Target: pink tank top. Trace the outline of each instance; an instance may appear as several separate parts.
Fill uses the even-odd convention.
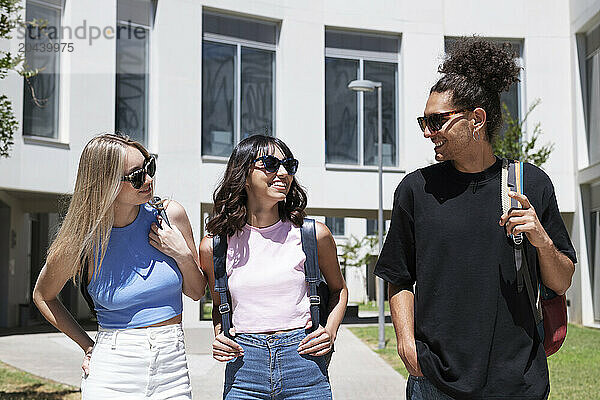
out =
[[[232,321],[237,333],[258,333],[292,329],[304,327],[310,319],[310,304],[308,296],[308,286],[305,280],[304,263],[306,258],[302,249],[300,229],[289,222],[280,221],[273,225],[265,228],[257,228],[246,224],[242,231],[229,238],[226,264],[229,289],[232,301]]]

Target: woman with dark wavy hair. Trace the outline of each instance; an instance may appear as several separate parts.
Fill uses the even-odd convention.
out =
[[[302,247],[300,226],[304,223],[307,195],[294,177],[299,164],[284,142],[274,137],[256,135],[241,141],[234,150],[228,162],[224,176],[214,194],[214,214],[207,224],[209,235],[200,243],[201,265],[208,278],[213,300],[213,319],[215,326],[215,339],[213,343],[213,357],[218,361],[227,362],[223,399],[332,399],[327,370],[327,356],[331,351],[347,304],[347,289],[338,264],[336,246],[331,233],[324,224],[316,223],[318,265],[330,289],[329,316],[325,325],[308,332],[308,328],[319,321],[311,321],[310,304],[304,269],[305,257]],[[216,235],[227,239],[226,269],[231,302],[233,327],[230,332],[234,339],[230,339],[222,331],[219,311],[219,297],[215,292],[212,238]]]

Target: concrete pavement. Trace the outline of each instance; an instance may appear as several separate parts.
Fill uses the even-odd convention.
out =
[[[341,326],[336,342],[336,349],[330,367],[330,378],[335,400],[405,399],[405,380],[376,354],[351,333],[346,327]],[[81,374],[80,366],[82,353],[78,346],[61,333],[42,333],[5,336],[0,338],[0,360],[21,369],[39,376],[79,387]],[[211,321],[201,321],[185,325],[186,349],[192,384],[194,399],[221,399],[224,373],[224,364],[215,361],[211,354],[211,345],[213,338]],[[91,337],[95,337],[95,332],[90,332]]]

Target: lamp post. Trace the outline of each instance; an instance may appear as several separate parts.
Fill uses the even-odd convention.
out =
[[[377,106],[378,168],[378,195],[379,199],[378,212],[378,246],[380,255],[383,245],[383,231],[384,227],[383,212],[383,184],[382,179],[383,173],[382,166],[383,168],[382,151],[383,146],[382,133],[382,83],[368,80],[354,80],[348,84],[348,88],[357,92],[372,92],[377,88]],[[382,350],[385,346],[385,316],[384,289],[385,291],[384,281],[380,278],[376,276],[378,292],[377,300],[379,313],[378,317],[379,333],[378,348]]]

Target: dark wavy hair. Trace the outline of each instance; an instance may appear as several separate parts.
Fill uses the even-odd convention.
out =
[[[277,138],[263,135],[255,135],[242,140],[234,149],[230,157],[223,177],[213,195],[214,212],[207,223],[206,228],[210,235],[232,236],[237,232],[241,231],[247,220],[247,195],[245,187],[250,168],[256,158],[271,153],[277,148],[283,153],[285,158],[293,157],[292,152],[284,142]],[[307,195],[294,176],[289,190],[285,200],[278,203],[279,218],[283,221],[290,221],[300,228],[306,215],[304,210],[307,204]]]
[[[512,83],[519,81],[520,68],[516,62],[517,56],[509,43],[497,43],[478,37],[461,37],[452,45],[443,62],[438,68],[438,72],[444,74],[431,89],[430,93],[436,92],[438,93],[451,92],[453,105],[458,108],[472,110],[478,107],[483,108],[486,112],[487,117],[486,126],[486,139],[491,143],[503,124],[502,111],[500,100],[500,93],[508,90]]]

